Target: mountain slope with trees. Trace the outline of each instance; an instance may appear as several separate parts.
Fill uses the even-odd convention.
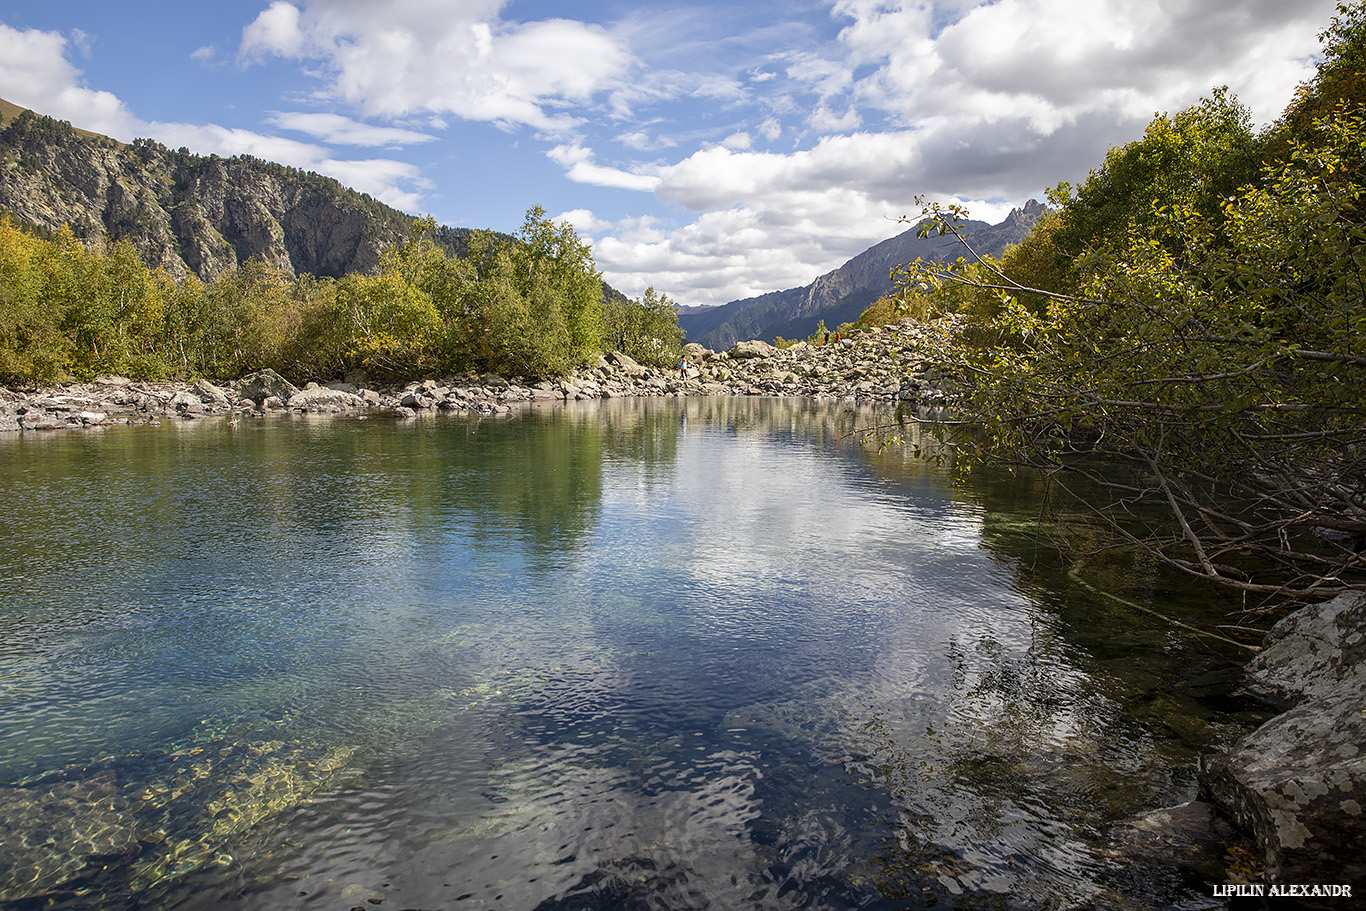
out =
[[[0,137],[0,208],[22,223],[51,234],[66,224],[78,239],[89,242],[102,237],[130,241],[149,268],[162,269],[178,281],[191,274],[211,281],[254,259],[288,274],[334,277],[375,269],[385,248],[412,235],[416,219],[326,177],[246,156],[202,156],[140,138],[130,145],[73,128],[70,124],[10,105]],[[466,229],[442,229],[436,239],[451,253],[464,253],[471,232]]]

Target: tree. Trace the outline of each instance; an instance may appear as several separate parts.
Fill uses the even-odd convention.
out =
[[[1175,210],[1197,213],[1208,222],[1217,222],[1223,201],[1260,177],[1261,145],[1251,128],[1250,114],[1224,87],[1173,117],[1159,113],[1146,129],[1142,139],[1111,149],[1102,165],[1078,186],[1063,182],[1048,192],[1050,202],[1056,210],[1055,221],[1047,227],[1049,242],[1056,250],[1052,263],[1037,261],[1035,270],[1050,264],[1059,274],[1049,290],[1074,291],[1090,269],[1089,255],[1105,256],[1124,246],[1130,233],[1159,236],[1172,255],[1181,256],[1181,232],[1161,232],[1169,220],[1163,213]]]
[[[641,299],[611,298],[603,304],[604,347],[614,348],[643,364],[660,367],[675,366],[680,358],[683,333],[677,322],[677,306],[667,295],[658,293],[652,286],[647,288]]]
[[[8,216],[0,216],[0,381],[48,383],[60,378],[72,352],[72,346],[60,329],[61,313],[45,303],[44,294],[47,283],[47,266],[51,261],[48,243],[17,227]]]
[[[1198,203],[1169,203],[1153,210],[1145,225],[1133,220],[1120,243],[1089,251],[1074,294],[1024,286],[998,267],[976,275],[957,268],[920,267],[922,281],[997,295],[1001,307],[995,323],[1013,344],[963,350],[958,367],[967,387],[962,410],[978,433],[959,438],[976,455],[1040,468],[1066,490],[1069,477],[1084,477],[1112,495],[1088,501],[1122,543],[1141,546],[1164,563],[1218,583],[1265,596],[1312,598],[1366,585],[1366,337],[1366,214],[1360,177],[1366,127],[1363,117],[1342,114],[1316,122],[1313,142],[1296,141],[1251,184],[1212,212]],[[958,233],[951,211],[930,209],[936,230]],[[1021,302],[1025,294],[1048,301],[1042,312]],[[1119,481],[1108,469],[1128,467]]]

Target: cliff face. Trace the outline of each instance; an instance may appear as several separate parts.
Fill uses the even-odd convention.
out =
[[[73,129],[69,124],[24,111],[0,129],[0,207],[22,221],[51,232],[68,223],[79,238],[130,238],[149,267],[161,267],[178,280],[191,273],[209,281],[256,257],[291,274],[334,276],[374,268],[383,249],[410,233],[415,219],[325,177],[244,156],[227,159],[171,150],[147,139],[128,144]],[[437,239],[458,254],[468,241],[468,231],[445,229]]]
[[[809,285],[738,301],[704,311],[682,313],[679,320],[689,339],[716,350],[726,350],[738,341],[753,339],[772,341],[777,336],[800,338],[808,336],[822,319],[829,328],[855,320],[870,304],[892,289],[891,269],[916,259],[943,260],[965,254],[954,237],[917,238],[915,226],[862,252],[837,269],[818,277]],[[1009,245],[1023,239],[1046,208],[1034,200],[1012,212],[998,226],[969,220],[964,233],[979,254],[997,256]]]

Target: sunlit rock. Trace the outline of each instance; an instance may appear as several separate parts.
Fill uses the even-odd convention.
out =
[[[1268,877],[1273,882],[1360,882],[1366,875],[1366,674],[1360,665],[1366,633],[1366,602],[1357,595],[1303,608],[1280,623],[1267,637],[1267,648],[1253,665],[1252,685],[1295,705],[1237,743],[1231,751],[1201,760],[1200,789],[1241,827],[1252,833],[1265,853]]]

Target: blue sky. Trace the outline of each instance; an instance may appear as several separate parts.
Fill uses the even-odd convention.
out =
[[[125,141],[141,136],[206,154],[249,154],[329,174],[398,208],[458,226],[515,230],[533,204],[575,224],[609,283],[636,297],[650,284],[685,305],[712,304],[801,285],[901,229],[895,218],[918,213],[915,196],[966,203],[972,215],[993,222],[1057,181],[1081,179],[1114,144],[1137,138],[1156,111],[1176,111],[1227,84],[1261,124],[1274,120],[1311,70],[1334,0],[939,0],[932,2],[845,0],[554,3],[526,0],[223,0],[215,2],[0,2],[0,97]]]

